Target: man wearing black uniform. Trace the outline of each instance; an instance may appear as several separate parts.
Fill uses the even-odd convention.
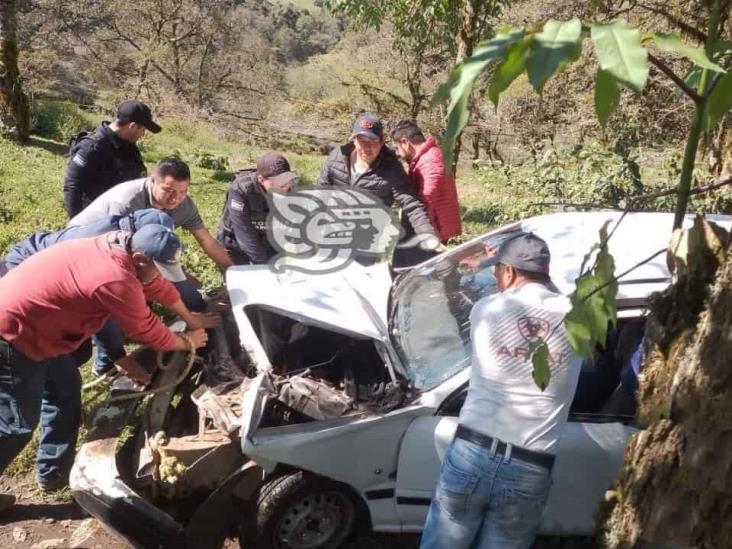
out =
[[[63,190],[65,208],[69,218],[73,218],[96,198],[118,183],[143,177],[148,175],[136,142],[145,135],[146,130],[156,133],[161,132],[161,127],[153,121],[150,109],[147,105],[135,100],[127,100],[118,105],[115,117],[111,123],[104,121],[93,133],[81,136],[70,148],[70,158],[65,174]]]
[[[217,239],[228,251],[234,264],[265,264],[276,252],[267,239],[266,221],[269,209],[266,197],[267,192],[290,192],[297,175],[291,171],[289,163],[283,155],[271,152],[260,157],[257,161],[255,169],[240,170],[228,189],[222,216],[217,233]]]

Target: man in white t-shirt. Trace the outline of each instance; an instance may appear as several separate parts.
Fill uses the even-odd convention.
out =
[[[546,243],[534,234],[523,232],[503,242],[491,260],[499,292],[478,301],[471,312],[472,370],[466,401],[462,408],[456,435],[444,458],[439,481],[422,536],[421,548],[529,548],[533,543],[549,493],[553,463],[561,430],[566,421],[580,371],[580,360],[570,348],[562,320],[570,308],[569,300],[557,292],[549,277],[550,254]],[[529,348],[531,343],[542,340],[549,348],[550,382],[542,391],[533,380]]]

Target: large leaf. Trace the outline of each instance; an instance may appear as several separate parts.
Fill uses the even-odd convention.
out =
[[[570,345],[577,355],[584,358],[591,357],[594,349],[594,345],[591,328],[589,322],[584,303],[580,302],[573,302],[571,309],[564,319],[564,323]]]
[[[448,107],[448,120],[445,137],[442,141],[443,154],[447,165],[452,165],[453,148],[455,141],[469,119],[468,100],[478,76],[491,62],[502,59],[506,53],[509,46],[523,38],[523,30],[511,30],[510,32],[497,34],[492,40],[481,43],[475,50],[472,56],[463,60],[452,72],[448,81],[438,89],[433,102],[451,98]]]
[[[708,106],[706,126],[709,129],[713,128],[717,123],[726,113],[732,109],[732,70],[720,78],[713,87],[709,95],[707,104]]]
[[[617,317],[616,298],[618,286],[617,282],[614,278],[614,260],[607,249],[608,231],[608,222],[600,230],[600,244],[593,268],[587,272],[580,275],[576,281],[576,290],[569,296],[573,306],[569,313],[565,316],[564,323],[570,345],[579,356],[590,357],[596,345],[605,345],[607,337],[608,325],[617,323]]]
[[[641,44],[641,35],[639,31],[630,27],[623,20],[607,24],[599,23],[593,24],[591,28],[591,38],[594,45],[600,68],[608,72],[619,82],[640,94],[645,86],[649,74],[648,52]]]
[[[540,340],[530,341],[528,349],[533,368],[532,377],[536,385],[544,392],[549,383],[551,378],[551,371],[548,364],[549,358],[549,350],[544,340]]]
[[[489,88],[488,93],[490,100],[497,106],[500,94],[523,72],[526,66],[527,53],[531,42],[529,38],[525,38],[510,45],[506,52],[504,59],[498,64]]]
[[[595,89],[595,108],[597,117],[602,127],[604,128],[610,116],[620,102],[620,90],[616,80],[609,72],[599,69],[597,75]]]
[[[716,72],[726,72],[723,68],[709,59],[702,48],[688,45],[684,43],[676,33],[664,33],[656,32],[651,35],[654,41],[659,48],[663,50],[675,53],[691,61],[696,65]]]
[[[562,71],[568,62],[578,59],[581,52],[581,41],[582,25],[578,18],[567,21],[548,20],[545,24],[542,32],[537,34],[533,38],[530,51],[526,65],[529,81],[537,92],[541,94],[545,83],[556,74]]]

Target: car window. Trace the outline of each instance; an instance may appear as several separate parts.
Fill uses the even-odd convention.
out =
[[[469,315],[476,301],[497,292],[491,266],[486,265],[486,246],[498,244],[514,233],[505,233],[488,237],[470,246],[445,254],[436,260],[418,267],[406,275],[397,285],[392,296],[393,305],[390,324],[392,339],[408,376],[419,390],[429,390],[469,365],[471,350]]]

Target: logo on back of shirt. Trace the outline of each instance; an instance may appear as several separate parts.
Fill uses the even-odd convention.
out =
[[[526,341],[531,342],[542,340],[546,340],[549,334],[550,328],[549,322],[539,317],[523,316],[517,320],[517,326],[520,334]]]
[[[270,264],[275,273],[289,269],[307,273],[328,273],[344,268],[357,256],[363,256],[377,258],[390,252],[401,234],[401,226],[392,219],[391,211],[374,194],[358,189],[318,189],[297,192],[268,194],[267,198],[270,206],[267,222],[269,241],[278,253]]]

